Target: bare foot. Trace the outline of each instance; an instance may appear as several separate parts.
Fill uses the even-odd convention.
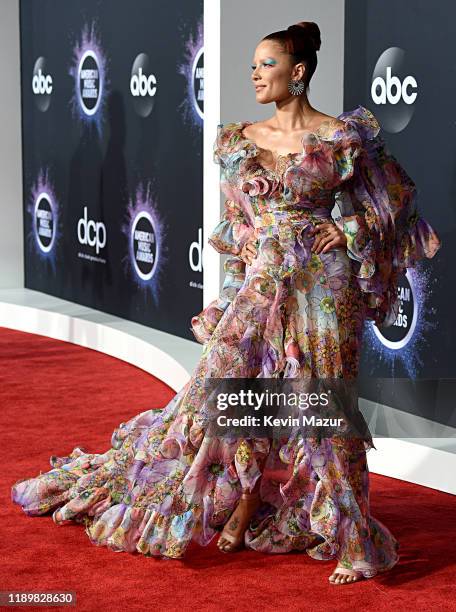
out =
[[[244,534],[249,524],[251,518],[260,505],[261,501],[259,493],[243,493],[233,513],[224,528],[220,536],[217,544],[220,550],[224,552],[234,552],[240,550],[244,544]]]
[[[329,581],[333,584],[345,584],[352,583],[364,578],[363,574],[360,572],[352,569],[348,569],[341,566],[337,565],[334,571],[329,578]]]

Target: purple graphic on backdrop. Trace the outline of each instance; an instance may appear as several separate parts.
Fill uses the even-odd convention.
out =
[[[102,48],[95,22],[90,25],[85,24],[82,30],[80,39],[74,45],[72,61],[69,72],[74,82],[74,89],[70,104],[74,117],[85,125],[95,125],[99,135],[101,135],[109,83],[107,76],[107,58]]]
[[[178,73],[184,75],[187,89],[187,94],[182,102],[180,106],[185,121],[196,126],[201,126],[204,118],[204,59],[203,36],[203,27],[201,22],[198,23],[196,36],[189,35],[187,31],[181,33],[184,48],[183,57],[183,63],[178,66]]]
[[[164,243],[164,225],[151,194],[152,190],[151,183],[147,181],[146,185],[140,184],[137,188],[135,197],[129,201],[127,211],[127,222],[122,226],[122,230],[128,241],[128,253],[124,260],[126,271],[130,273],[138,287],[150,292],[157,306],[159,300],[160,278],[166,262]]]
[[[41,169],[36,180],[31,189],[27,208],[31,221],[31,228],[27,235],[27,245],[30,251],[39,257],[44,261],[48,261],[52,268],[54,275],[56,270],[56,247],[60,236],[59,221],[60,217],[59,212],[60,207],[57,199],[55,195],[54,188],[49,177],[50,173],[49,169]]]
[[[422,265],[417,264],[416,268],[409,268],[398,282],[398,290],[401,301],[400,313],[392,327],[378,328],[371,321],[366,324],[366,337],[365,341],[370,348],[370,355],[375,361],[379,359],[390,366],[392,376],[394,376],[396,362],[400,363],[412,379],[417,378],[422,363],[420,356],[421,346],[425,343],[430,331],[437,327],[435,307],[428,308],[427,304],[432,293],[431,284],[431,272],[424,269]]]

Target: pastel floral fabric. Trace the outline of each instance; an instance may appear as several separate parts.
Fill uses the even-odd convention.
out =
[[[276,170],[263,165],[261,148],[243,134],[248,120],[219,126],[213,158],[221,167],[221,187],[226,199],[223,217],[207,241],[219,252],[229,255],[224,264],[225,276],[220,296],[190,320],[195,338],[203,344],[203,353],[189,381],[162,410],[149,410],[139,414],[113,431],[110,448],[103,454],[89,453],[78,447],[65,457],[51,456],[51,471],[14,483],[11,497],[31,517],[51,512],[55,523],[82,522],[92,543],[120,551],[181,559],[190,541],[207,545],[227,522],[243,490],[252,490],[259,478],[262,504],[244,536],[247,547],[270,554],[304,549],[313,559],[338,559],[343,566],[360,570],[367,578],[394,566],[398,559],[398,542],[386,527],[369,513],[369,474],[365,452],[374,445],[371,438],[304,438],[298,430],[283,439],[253,438],[218,438],[208,435],[204,423],[204,380],[212,377],[269,378],[330,377],[356,380],[364,324],[367,318],[378,324],[393,324],[397,313],[397,275],[422,257],[432,257],[441,245],[433,228],[417,213],[415,185],[384,145],[377,120],[369,110],[360,106],[337,117],[344,123],[327,133],[318,131],[304,135],[302,152],[283,156]],[[320,222],[335,222],[347,237],[347,246],[319,254],[311,253],[313,238],[308,231]],[[257,256],[248,267],[238,255],[249,238],[256,241]]]

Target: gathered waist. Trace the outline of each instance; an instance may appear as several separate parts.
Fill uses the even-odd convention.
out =
[[[332,220],[331,211],[328,207],[314,208],[300,209],[288,211],[273,210],[265,212],[254,217],[254,227],[261,232],[261,228],[271,229],[282,226],[304,226],[310,224],[317,225],[320,223]]]

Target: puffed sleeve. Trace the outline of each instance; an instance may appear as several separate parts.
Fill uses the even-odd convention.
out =
[[[223,214],[221,219],[208,238],[208,242],[218,252],[224,254],[239,255],[243,247],[252,235],[254,230],[253,221],[248,197],[240,190],[239,181],[239,162],[249,155],[250,143],[239,136],[239,124],[235,123],[218,124],[217,135],[213,150],[213,156],[214,162],[220,165],[220,187],[225,197]]]
[[[223,267],[225,274],[219,296],[208,304],[200,313],[192,317],[190,329],[198,342],[204,345],[208,342],[226,310],[245,281],[246,264],[239,256],[243,246],[253,233],[254,229],[252,215],[249,211],[249,203],[241,193],[239,186],[239,162],[253,153],[253,149],[249,142],[239,137],[239,124],[235,123],[225,124],[219,124],[217,132],[217,136],[214,146],[214,161],[221,166],[220,185],[225,196],[224,211],[221,219],[208,238],[208,242],[220,253],[230,255],[225,259]]]
[[[232,199],[226,199],[224,205],[224,211],[221,219],[208,238],[208,242],[218,253],[225,254],[239,255],[242,249],[253,233],[254,228],[246,218],[238,200]]]
[[[377,326],[388,326],[393,325],[399,313],[400,303],[397,290],[398,275],[407,268],[414,267],[417,261],[423,258],[432,258],[441,246],[440,239],[427,221],[418,214],[416,185],[397,160],[390,152],[380,134],[380,125],[371,112],[363,107],[359,108],[344,119],[354,125],[361,136],[363,147],[357,158],[353,174],[349,180],[341,183],[335,194],[335,223],[344,233],[347,239],[347,253],[351,260],[352,269],[365,296],[368,310],[367,318],[374,320]]]
[[[232,301],[242,285],[245,279],[245,269],[246,265],[243,260],[236,256],[231,256],[226,258],[224,265],[224,269],[225,275],[219,296],[208,304],[200,313],[192,317],[190,330],[198,342],[205,344],[211,337],[227,308]]]

